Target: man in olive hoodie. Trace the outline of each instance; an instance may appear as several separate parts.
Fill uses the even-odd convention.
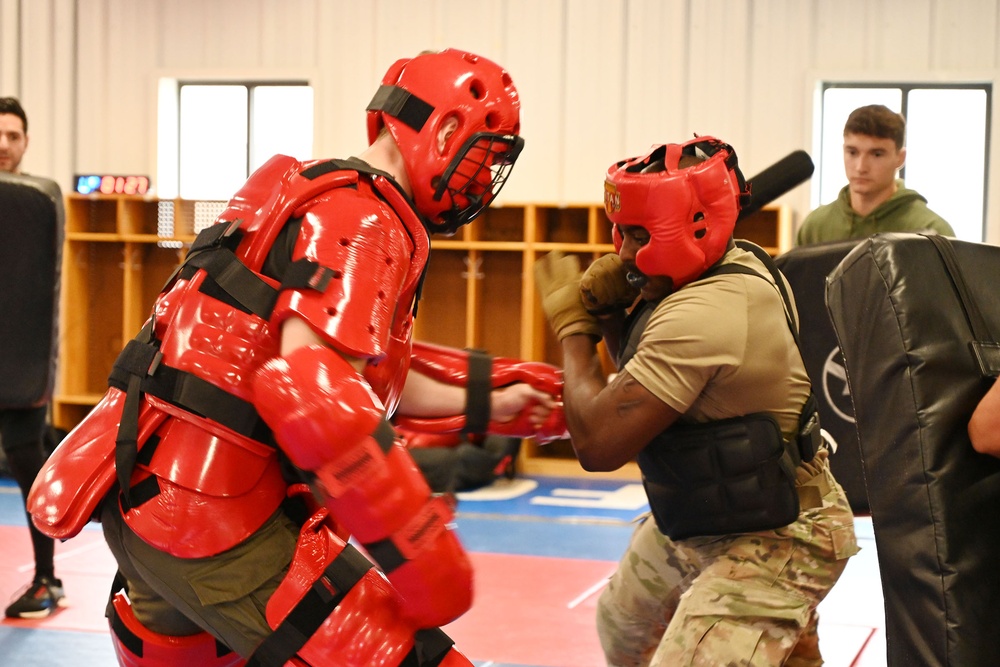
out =
[[[955,236],[952,227],[942,218],[927,207],[925,198],[914,190],[906,188],[896,175],[905,162],[906,151],[904,147],[905,121],[902,116],[881,105],[870,105],[853,110],[844,128],[844,162],[849,184],[842,189],[836,201],[817,208],[806,217],[797,235],[797,245],[863,238],[879,232],[923,231],[930,230],[946,236]]]

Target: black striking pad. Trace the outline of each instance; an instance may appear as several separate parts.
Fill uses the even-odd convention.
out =
[[[1000,460],[973,451],[966,431],[969,417],[991,383],[971,348],[1000,334],[1000,247],[945,239],[942,248],[921,234],[882,234],[861,242],[828,278],[827,305],[845,362],[870,502],[885,602],[888,660],[891,667],[1000,665],[1000,643],[996,639],[996,623],[1000,609]],[[943,258],[953,255],[955,270],[949,271]],[[967,285],[964,304],[959,284]]]
[[[854,416],[841,354],[826,306],[825,295],[827,276],[857,244],[858,239],[797,247],[775,258],[775,263],[790,282],[799,317],[800,349],[818,401],[821,427],[837,442],[836,451],[831,453],[830,465],[836,479],[843,487],[854,512],[860,514],[869,513],[869,505],[858,444]]]
[[[0,173],[0,408],[24,408],[44,404],[51,396],[55,373],[60,262],[64,219],[64,210],[60,189],[54,181],[31,176]]]

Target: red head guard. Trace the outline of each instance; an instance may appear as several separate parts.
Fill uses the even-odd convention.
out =
[[[518,94],[508,73],[490,60],[461,50],[449,49],[398,61],[387,71],[380,88],[367,108],[369,142],[373,143],[384,125],[400,147],[418,211],[429,219],[433,232],[452,233],[472,220],[488,206],[502,187],[523,145],[519,132],[519,103]],[[459,126],[447,141],[442,154],[437,145],[439,129],[453,117]]]
[[[608,170],[605,185],[605,209],[614,227],[614,243],[620,251],[621,239],[617,225],[644,227],[650,234],[650,242],[636,252],[636,267],[646,275],[671,277],[675,290],[697,278],[724,255],[741,207],[748,199],[749,193],[732,147],[712,137],[702,136],[682,144],[656,145],[648,155],[616,162]],[[697,156],[705,160],[692,166],[678,167],[682,156]]]

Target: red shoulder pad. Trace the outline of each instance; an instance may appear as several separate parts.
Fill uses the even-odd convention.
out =
[[[254,172],[232,198],[217,221],[222,222],[241,221],[240,227],[247,235],[247,239],[242,243],[239,254],[243,262],[253,270],[259,272],[276,236],[295,209],[325,191],[356,183],[359,177],[357,172],[349,169],[332,170],[316,178],[308,178],[302,175],[313,162],[302,163],[291,157],[279,154],[274,156]]]
[[[302,226],[293,253],[293,260],[307,258],[330,270],[332,278],[321,292],[310,288],[287,289],[279,297],[271,319],[275,325],[294,314],[308,322],[327,342],[348,354],[363,358],[377,358],[385,355],[398,311],[409,313],[413,298],[406,285],[411,268],[413,245],[409,234],[393,210],[372,193],[363,181],[357,188],[341,188],[325,193],[304,210]]]

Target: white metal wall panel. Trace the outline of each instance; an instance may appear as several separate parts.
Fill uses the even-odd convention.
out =
[[[64,175],[59,181],[61,188],[67,189],[75,167],[75,156],[71,150],[67,151],[62,147],[72,147],[75,134],[75,122],[72,114],[66,111],[75,108],[78,95],[74,73],[76,60],[75,45],[76,45],[75,4],[72,0],[56,0],[53,18],[53,33],[52,56],[55,66],[52,72],[51,98],[48,130],[51,137],[51,174]]]
[[[20,49],[20,0],[0,0],[0,96],[19,95],[20,83],[19,71],[21,66]]]
[[[867,36],[869,32],[869,9],[878,4],[867,0],[819,0],[811,4],[814,10],[810,23],[813,41],[811,59],[808,54],[802,54],[805,66],[858,70],[870,63]],[[880,34],[876,28],[874,34]]]
[[[746,109],[747,125],[744,138],[736,148],[747,177],[757,173],[794,150],[801,149],[810,138],[802,133],[800,119],[804,117],[807,100],[803,95],[801,78],[802,54],[809,52],[810,32],[801,28],[808,25],[810,3],[804,3],[797,0],[763,0],[753,3],[749,21],[749,52],[745,62],[747,90]]]
[[[107,69],[96,74],[107,76],[104,86],[104,99],[96,102],[103,107],[103,114],[93,122],[98,125],[105,124],[109,142],[101,148],[102,159],[114,167],[114,173],[151,174],[149,165],[155,164],[155,152],[149,138],[156,135],[156,117],[154,112],[156,102],[149,80],[150,69],[155,64],[158,32],[146,5],[128,0],[105,0],[105,43],[94,45],[104,53]],[[122,146],[129,146],[128,150],[122,152]],[[91,168],[100,168],[99,163]]]
[[[375,63],[375,47],[372,34],[378,2],[333,3],[322,0],[318,3],[318,11],[315,30],[316,49],[315,115],[314,134],[315,157],[343,157],[360,153],[367,145],[364,110],[375,90],[383,73]]]
[[[72,84],[73,56],[70,46],[73,39],[73,0],[37,0],[33,2],[21,2],[18,12],[20,19],[19,91],[10,92],[19,96],[29,120],[29,148],[25,154],[22,171],[57,178],[64,187],[69,177],[65,171],[71,163],[68,144],[59,143],[68,133],[74,122],[71,118],[74,105]]]
[[[995,63],[996,51],[997,8],[994,1],[974,0],[963,2],[936,0],[931,5],[930,19],[932,19],[930,44],[933,48],[934,59],[929,65],[940,69],[951,70],[982,66],[986,63]]]
[[[258,52],[261,66],[269,68],[296,68],[316,63],[318,45],[324,37],[322,28],[316,20],[320,5],[325,4],[320,0],[286,0],[279,5],[261,0],[257,0],[252,4],[260,6],[259,42],[255,45],[253,35],[247,35],[250,46]]]
[[[525,148],[500,196],[500,201],[554,203],[560,199],[559,185],[564,179],[565,112],[566,104],[564,84],[565,52],[565,3],[553,1],[510,0],[505,3],[509,45],[503,65],[511,74],[522,102],[521,119]]]
[[[691,133],[711,134],[725,139],[737,148],[744,145],[748,132],[747,106],[749,95],[747,78],[749,35],[748,17],[750,3],[735,3],[724,0],[698,0],[690,3],[690,65],[691,93],[686,101]]]
[[[692,130],[687,105],[692,83],[688,76],[690,59],[694,57],[689,40],[688,0],[633,0],[627,3],[625,54],[623,69],[625,103],[623,109],[624,139],[624,155],[608,156],[607,165],[615,160],[644,153],[653,144],[679,141],[691,136]]]
[[[624,125],[622,121],[624,102],[624,40],[625,0],[568,0],[566,4],[566,47],[564,100],[563,151],[564,178],[556,194],[558,202],[593,202],[603,198],[603,175],[610,162],[624,155]]]

